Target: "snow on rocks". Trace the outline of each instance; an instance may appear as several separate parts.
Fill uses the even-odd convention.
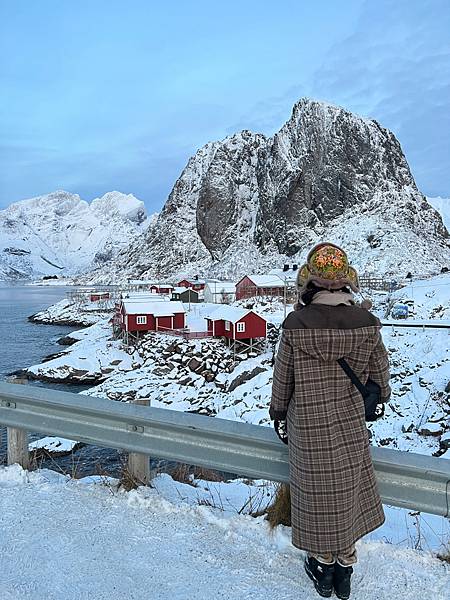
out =
[[[450,394],[445,392],[445,386],[450,374],[450,350],[448,342],[449,334],[447,330],[433,329],[397,329],[393,327],[385,327],[382,331],[384,342],[390,354],[392,396],[386,408],[386,416],[378,422],[368,425],[373,434],[372,443],[402,450],[408,450],[428,454],[441,454],[439,436],[444,432],[450,430]]]
[[[33,453],[36,458],[42,455],[47,455],[62,456],[67,455],[80,448],[83,444],[80,442],[63,438],[48,436],[32,442],[28,445],[29,451]]]
[[[76,336],[81,338],[67,350],[51,360],[29,367],[25,373],[28,378],[42,381],[60,383],[90,383],[94,384],[103,381],[113,373],[117,371],[128,371],[140,365],[140,359],[137,353],[127,351],[119,341],[112,339],[111,327],[107,319],[103,320],[83,331],[82,335]]]
[[[250,272],[261,273],[286,263],[302,264],[310,247],[320,241],[329,240],[345,247],[355,267],[381,273],[415,272],[422,274],[426,268],[437,272],[450,261],[448,234],[439,215],[418,190],[400,145],[393,134],[374,121],[364,119],[341,108],[304,98],[295,104],[290,118],[278,133],[270,137],[243,131],[203,147],[190,159],[173,188],[155,224],[118,256],[118,260],[88,275],[92,281],[110,283],[115,275],[125,280],[139,272],[142,277],[167,277],[197,273],[205,276],[237,279]],[[411,248],[416,250],[411,261]],[[311,203],[312,197],[321,201]]]
[[[117,400],[127,401],[137,398],[148,398],[151,405],[215,416],[223,416],[221,411],[228,410],[230,403],[233,407],[234,418],[239,418],[245,413],[257,412],[259,416],[257,422],[268,421],[267,401],[272,373],[270,357],[267,353],[255,358],[244,359],[236,365],[232,353],[220,340],[201,340],[187,341],[156,333],[149,333],[137,346],[129,349],[138,353],[142,364],[139,368],[129,372],[114,373],[104,382],[98,386],[82,393]],[[262,385],[265,389],[265,398],[263,402],[259,389]],[[254,422],[255,415],[249,422]]]
[[[42,311],[30,316],[29,320],[36,323],[86,327],[105,319],[105,313],[92,311],[86,312],[81,311],[75,303],[67,299],[64,299]]]

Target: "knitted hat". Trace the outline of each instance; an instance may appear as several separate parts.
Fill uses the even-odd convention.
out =
[[[297,284],[299,288],[305,288],[309,282],[313,282],[318,286],[326,289],[333,290],[348,286],[355,292],[359,292],[359,282],[357,273],[355,269],[349,265],[348,258],[345,252],[340,248],[334,244],[326,242],[316,245],[309,253],[307,259],[307,263],[300,268],[297,278]]]

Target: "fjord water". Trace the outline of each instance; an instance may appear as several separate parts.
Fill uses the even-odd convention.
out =
[[[36,324],[27,320],[29,316],[65,298],[67,292],[70,288],[59,286],[37,286],[21,284],[8,284],[0,283],[0,338],[1,342],[0,363],[0,380],[7,380],[10,373],[41,362],[45,356],[63,350],[63,346],[57,344],[57,340],[77,328],[65,326]],[[48,459],[43,462],[42,466],[85,475],[94,473],[101,468],[115,475],[120,468],[120,457],[116,451],[89,446],[81,449],[72,456]],[[38,385],[64,391],[79,392],[89,386],[31,382],[24,385]],[[4,462],[6,455],[6,429],[0,426],[0,465]],[[29,437],[30,441],[44,437],[45,434],[30,433]]]
[[[0,355],[0,379],[4,380],[10,373],[22,368],[41,362],[46,355],[62,350],[62,347],[56,344],[56,340],[75,328],[66,326],[42,325],[29,322],[27,317],[64,298],[68,288],[25,285],[21,284],[15,285],[0,284],[0,309],[1,313],[0,326],[0,337],[2,348]]]

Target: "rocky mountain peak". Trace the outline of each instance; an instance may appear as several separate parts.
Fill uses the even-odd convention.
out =
[[[253,272],[278,266],[286,261],[300,262],[308,247],[320,240],[327,239],[344,245],[350,252],[354,263],[361,270],[396,273],[413,268],[423,273],[439,269],[443,262],[450,261],[448,234],[439,215],[427,202],[417,188],[398,140],[376,121],[360,117],[338,106],[304,98],[295,104],[290,118],[276,134],[270,137],[245,130],[203,147],[187,162],[154,226],[150,227],[144,237],[120,255],[117,270],[125,276],[165,277],[181,273],[237,277],[249,270]],[[417,259],[411,264],[409,247],[420,248]]]

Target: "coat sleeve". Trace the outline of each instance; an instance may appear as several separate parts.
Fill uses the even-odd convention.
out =
[[[378,333],[377,339],[373,350],[369,360],[369,378],[376,382],[381,387],[381,396],[383,403],[389,400],[391,394],[390,379],[390,374],[388,358],[388,354],[381,337],[381,333]]]
[[[293,353],[292,347],[286,335],[284,330],[282,334],[279,348],[275,362],[274,371],[271,402],[269,412],[271,420],[282,420],[286,419],[288,406],[292,395],[294,391],[294,376]]]

